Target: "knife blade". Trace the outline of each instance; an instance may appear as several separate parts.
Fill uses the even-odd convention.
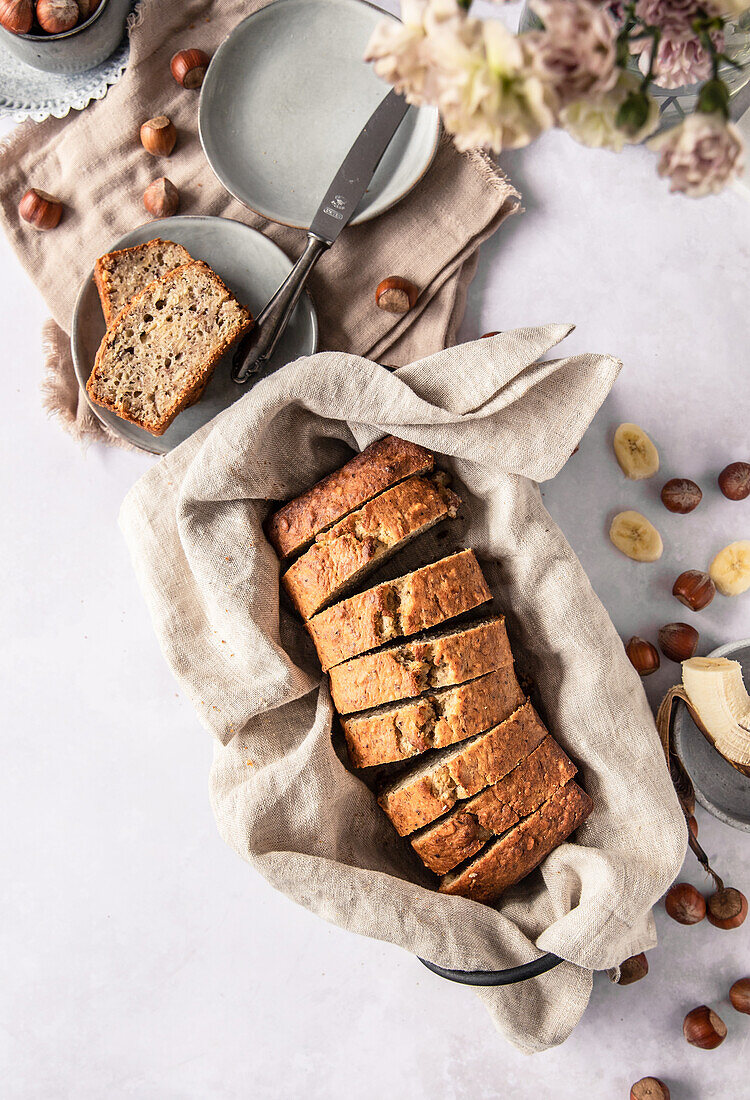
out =
[[[307,278],[322,253],[332,246],[357,209],[387,148],[410,106],[392,89],[379,104],[350,149],[328,188],[311,224],[305,249],[288,276],[261,312],[254,326],[241,342],[233,359],[232,378],[236,383],[243,384],[266,363],[273,353],[304,287]]]

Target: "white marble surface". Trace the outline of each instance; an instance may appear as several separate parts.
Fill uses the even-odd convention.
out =
[[[206,800],[210,744],[161,658],[115,522],[119,501],[150,459],[95,446],[83,455],[40,409],[42,303],[4,240],[0,240],[0,305],[6,412],[1,449],[3,763],[0,775],[2,850],[0,1045],[4,1097],[23,1098],[226,1100],[237,1098],[490,1098],[511,1095],[517,1100],[627,1097],[630,1083],[646,1073],[666,1078],[675,1100],[722,1100],[749,1095],[750,1020],[735,1013],[725,999],[730,982],[750,971],[750,922],[735,932],[678,927],[656,910],[659,938],[647,980],[623,990],[597,974],[591,1003],[579,1027],[562,1048],[528,1059],[498,1037],[472,993],[426,973],[415,958],[332,928],[275,893],[222,844]],[[552,320],[578,323],[565,349],[610,351],[625,362],[616,387],[563,473],[544,489],[546,503],[574,546],[621,633],[653,636],[659,623],[691,616],[669,594],[672,578],[685,567],[703,567],[725,542],[750,535],[750,502],[730,505],[714,489],[715,474],[727,461],[748,457],[748,204],[736,193],[696,203],[669,196],[645,150],[618,156],[587,151],[556,133],[502,161],[524,194],[526,213],[508,223],[485,249],[468,304],[463,336]],[[661,449],[664,476],[691,475],[705,488],[704,504],[691,517],[668,516],[658,501],[659,483],[626,483],[610,455],[612,429],[625,418],[648,428]],[[633,506],[655,519],[665,537],[666,553],[657,566],[632,565],[609,545],[605,534],[612,511]],[[699,812],[700,838],[726,878],[750,892],[750,839]],[[704,649],[750,633],[750,594],[733,602],[719,597],[699,617]],[[716,1006],[730,1027],[729,1039],[715,1053],[690,1049],[680,1035],[683,1013],[703,1001]],[[647,683],[653,701],[676,676],[672,665]],[[703,888],[708,883],[690,856],[683,875]]]

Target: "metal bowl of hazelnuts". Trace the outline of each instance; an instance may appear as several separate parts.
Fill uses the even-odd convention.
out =
[[[674,721],[674,746],[693,783],[696,797],[703,807],[723,822],[735,828],[750,832],[750,778],[734,767],[715,749],[694,723],[685,707],[680,706]],[[750,639],[723,645],[708,656],[723,657],[738,661],[741,665],[745,684],[750,686]]]
[[[48,72],[70,75],[85,72],[96,67],[113,53],[122,39],[132,0],[0,0],[0,35],[5,46],[20,60],[31,67]]]

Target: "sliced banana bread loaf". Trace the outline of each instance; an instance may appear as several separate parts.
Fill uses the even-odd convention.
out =
[[[531,704],[527,702],[504,722],[458,746],[431,752],[419,766],[385,787],[378,800],[401,836],[406,835],[431,822],[453,807],[458,800],[468,798],[501,779],[541,743],[548,733]]]
[[[121,312],[103,338],[86,388],[91,400],[155,435],[161,435],[206,383],[221,355],[252,323],[252,317],[234,298],[220,279],[201,261],[193,261],[152,282]]]
[[[324,670],[401,636],[415,634],[491,600],[491,595],[473,551],[465,550],[414,571],[402,577],[376,586],[349,598],[321,612],[308,621],[307,625]]]
[[[513,660],[503,615],[467,627],[440,631],[427,638],[390,646],[376,653],[357,657],[330,669],[329,680],[334,703],[340,714],[347,714],[418,695],[429,688],[439,688],[462,683],[496,669],[512,668]]]
[[[108,253],[97,260],[94,269],[94,277],[107,327],[128,303],[150,283],[176,268],[191,262],[193,258],[183,246],[167,240],[157,238],[146,243]]]
[[[515,676],[512,664],[460,685],[429,693],[412,702],[396,707],[383,708],[361,716],[341,719],[353,767],[362,768],[406,759],[432,748],[441,748],[456,743],[499,724],[524,703],[524,695]]]
[[[339,469],[333,472],[304,493],[286,504],[266,520],[266,534],[281,558],[287,558],[306,548],[317,535],[380,493],[411,475],[429,472],[435,466],[432,453],[417,445],[389,435],[372,444]]]
[[[572,779],[556,790],[542,806],[503,835],[485,846],[479,853],[442,879],[439,890],[447,894],[457,894],[487,903],[494,901],[509,887],[527,875],[577,828],[585,821],[594,807],[591,799]]]
[[[454,518],[461,500],[437,477],[413,476],[382,493],[326,531],[318,534],[312,546],[295,561],[282,577],[283,583],[300,616],[307,619],[351,589],[401,548],[445,518]]]
[[[473,797],[459,803],[446,815],[413,835],[410,842],[426,866],[439,875],[445,874],[476,853],[494,836],[498,836],[530,814],[553,795],[556,789],[573,778],[577,770],[574,764],[551,736],[547,735],[537,748],[502,779]]]

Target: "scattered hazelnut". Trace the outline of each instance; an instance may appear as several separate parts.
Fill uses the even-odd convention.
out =
[[[653,1077],[645,1077],[638,1081],[631,1087],[630,1096],[630,1100],[670,1100],[670,1089],[660,1080]]]
[[[694,510],[702,500],[702,492],[698,485],[690,479],[680,478],[673,478],[666,483],[662,489],[661,498],[664,505],[671,513],[686,514]]]
[[[38,0],[36,8],[37,20],[43,30],[50,34],[56,34],[65,32],[73,28],[79,20],[79,11],[76,0]]]
[[[729,499],[735,501],[743,500],[750,496],[750,462],[739,461],[730,464],[723,469],[719,475],[718,482],[721,492]]]
[[[717,891],[708,898],[707,907],[707,914],[709,922],[717,928],[728,930],[740,927],[745,921],[748,911],[748,903],[746,897],[739,891],[731,887],[727,887]]]
[[[57,199],[45,192],[35,188],[31,188],[25,192],[19,203],[18,211],[21,218],[38,230],[42,231],[55,228],[59,224],[63,210],[63,204]]]
[[[666,657],[678,663],[695,656],[699,641],[699,632],[687,623],[676,622],[665,625],[658,630],[658,640],[662,651]]]
[[[150,155],[157,156],[169,156],[173,150],[177,139],[177,132],[175,127],[168,117],[163,115],[149,119],[140,126],[140,139],[143,146]]]
[[[658,652],[653,644],[637,636],[632,636],[625,646],[627,656],[638,673],[642,678],[658,670],[660,666],[660,660]]]
[[[677,883],[671,887],[665,898],[665,908],[668,915],[677,922],[683,925],[693,925],[703,920],[706,915],[706,902],[703,896],[695,887],[688,883]]]
[[[483,334],[481,338],[483,339],[488,338],[490,338],[496,335],[500,334],[501,330],[497,330],[495,331],[488,332],[484,334]]]
[[[620,965],[620,975],[617,984],[625,986],[636,982],[647,976],[649,968],[648,962],[644,953],[640,953],[623,961]]]
[[[682,603],[693,611],[699,611],[706,607],[714,599],[716,588],[708,572],[692,569],[680,574],[673,585],[672,594]]]
[[[688,820],[688,827],[690,832],[693,837],[697,840],[698,836],[698,825],[697,820],[694,815],[689,815]]]
[[[386,311],[401,314],[405,313],[415,305],[419,292],[417,287],[409,281],[399,276],[390,276],[382,281],[376,288],[375,297],[377,306]]]
[[[713,1049],[719,1046],[724,1040],[727,1034],[727,1027],[718,1015],[705,1005],[701,1005],[688,1013],[684,1019],[683,1032],[688,1043],[702,1049]]]
[[[735,982],[731,987],[729,993],[729,998],[732,1005],[738,1012],[750,1014],[750,977],[745,977]]]
[[[173,216],[179,208],[179,192],[167,177],[161,177],[153,182],[146,190],[143,197],[144,206],[153,217],[160,218]]]
[[[34,9],[32,0],[0,0],[0,26],[15,34],[26,34],[31,30],[34,16]]]
[[[201,88],[210,59],[204,51],[197,49],[185,49],[174,54],[170,63],[171,72],[175,80],[183,87],[191,90]]]

